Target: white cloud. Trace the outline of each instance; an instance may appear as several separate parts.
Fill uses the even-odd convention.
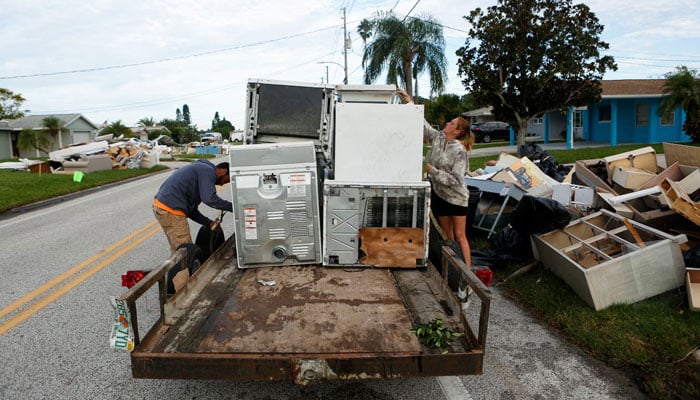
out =
[[[87,72],[0,80],[0,86],[22,94],[27,100],[25,107],[35,113],[80,112],[94,122],[121,120],[124,124],[134,124],[142,117],[174,118],[176,109],[187,103],[198,128],[208,128],[215,111],[242,128],[244,116],[245,84],[251,78],[318,83],[326,77],[326,66],[331,82],[341,83],[343,75],[342,32],[342,8],[346,7],[347,27],[354,46],[348,53],[349,83],[362,83],[361,59],[362,43],[356,32],[358,21],[395,6],[396,15],[405,15],[415,5],[411,15],[431,14],[446,27],[448,71],[447,92],[464,94],[457,72],[455,51],[464,44],[468,27],[463,17],[476,7],[486,8],[496,1],[421,0],[370,0],[336,1],[327,0],[201,1],[152,0],[137,2],[106,0],[83,1],[75,0],[0,0],[0,77],[41,74],[108,67],[112,68]],[[666,73],[679,63],[657,59],[674,59],[656,54],[671,54],[700,63],[696,45],[700,32],[700,14],[696,0],[675,0],[662,3],[645,0],[627,1],[592,0],[586,1],[606,27],[602,38],[611,44],[611,54],[629,58],[618,58],[619,72],[609,74],[611,78],[638,78]],[[428,83],[424,78],[419,81],[420,94],[427,94]],[[119,68],[114,67],[140,63],[144,65]]]

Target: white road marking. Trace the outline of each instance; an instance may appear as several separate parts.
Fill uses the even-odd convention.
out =
[[[471,396],[464,385],[459,377],[453,376],[447,376],[443,377],[436,377],[437,381],[441,388],[447,400],[472,400]]]

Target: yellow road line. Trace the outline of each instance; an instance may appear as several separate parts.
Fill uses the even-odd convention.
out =
[[[156,222],[155,220],[136,231],[128,235],[117,242],[104,249],[90,258],[71,268],[55,278],[8,305],[0,311],[0,318],[13,312],[31,301],[38,296],[43,294],[81,270],[98,259],[102,257],[154,225]]]
[[[111,246],[110,251],[117,247],[139,233],[150,227],[152,228],[142,236],[120,250],[84,272],[56,290],[6,321],[0,325],[0,337],[4,334],[26,320],[70,291],[88,279],[128,251],[135,247],[160,230],[160,226],[156,226],[154,221]],[[32,293],[37,292],[32,299],[38,295],[40,290],[46,286],[54,287],[48,284],[55,281],[59,283],[70,276],[69,271],[77,272],[89,261],[95,259],[97,255],[87,260],[46,284],[23,297],[29,297]],[[107,251],[106,250],[100,253],[101,254]],[[5,308],[1,311],[5,312]]]

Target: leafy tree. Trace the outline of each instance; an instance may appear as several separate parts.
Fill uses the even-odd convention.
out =
[[[137,123],[138,126],[143,127],[148,127],[155,126],[156,124],[154,119],[152,118],[154,117],[143,117],[145,118],[141,118]]]
[[[462,106],[461,100],[459,96],[455,94],[442,94],[433,99],[428,100],[424,102],[424,113],[426,121],[433,125],[444,127],[447,122],[457,117],[465,110]]]
[[[680,107],[686,112],[686,119],[684,122],[683,129],[692,139],[694,143],[700,143],[700,75],[696,69],[689,69],[685,66],[676,67],[676,71],[666,74],[666,81],[663,89],[664,97],[662,97],[659,109],[659,116],[674,111],[676,107]]]
[[[104,135],[108,134],[112,134],[115,138],[124,135],[124,137],[134,137],[132,130],[128,127],[122,124],[121,120],[117,120],[106,127],[100,133]]]
[[[185,124],[184,121],[179,121],[171,119],[164,119],[159,122],[159,125],[163,125],[171,132],[171,136],[174,141],[178,143],[186,143],[196,141],[198,137],[198,134],[195,127],[190,126]]]
[[[219,111],[215,112],[214,119],[213,117],[211,129],[213,130],[218,124],[221,120],[218,112]]]
[[[26,100],[19,94],[16,94],[10,90],[4,88],[0,88],[0,119],[15,119],[23,117],[28,110],[21,110],[22,103]]]
[[[483,106],[490,105],[494,107],[494,113],[509,122],[517,131],[517,144],[525,143],[527,123],[532,117],[571,106],[580,106],[600,100],[601,89],[600,81],[606,71],[618,69],[612,56],[600,56],[600,51],[608,49],[609,45],[599,39],[603,29],[594,13],[584,4],[572,4],[572,0],[499,0],[497,4],[488,8],[486,14],[478,7],[465,17],[471,26],[465,46],[457,50],[459,74],[467,91],[473,94],[476,103]]]
[[[180,108],[177,108],[176,111],[176,116],[175,121],[180,122],[183,120],[182,115],[182,111],[181,113]]]
[[[357,28],[357,31],[361,38],[363,42],[363,46],[366,46],[367,40],[368,39],[372,36],[372,24],[369,20],[365,19],[363,19],[360,23]]]
[[[42,123],[42,128],[37,130],[28,128],[22,130],[18,138],[18,147],[23,150],[36,149],[47,154],[53,150],[55,144],[58,140],[58,135],[70,132],[70,130],[64,126],[64,122],[53,116],[43,118]]]
[[[371,28],[368,37],[373,36],[373,41],[365,45],[362,64],[365,69],[364,82],[369,84],[376,80],[383,71],[387,72],[386,82],[390,84],[402,84],[409,95],[414,96],[413,83],[421,73],[427,71],[430,77],[431,87],[431,93],[438,93],[445,89],[446,59],[444,55],[445,42],[442,27],[438,22],[429,16],[419,18],[399,19],[392,12],[378,13],[374,19],[362,21],[368,21]]]
[[[184,104],[182,110],[182,120],[186,123],[184,124],[190,125],[191,123],[189,106],[186,104]]]
[[[212,129],[212,131],[221,133],[223,139],[230,139],[230,133],[235,129],[232,123],[224,118],[224,119],[218,122]]]

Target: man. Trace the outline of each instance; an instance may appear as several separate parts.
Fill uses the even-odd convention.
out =
[[[161,186],[153,200],[153,211],[167,238],[172,252],[176,251],[181,244],[192,243],[188,222],[188,218],[202,225],[207,225],[213,230],[218,229],[216,222],[201,214],[197,207],[202,202],[213,208],[233,212],[232,203],[219,197],[216,193],[215,185],[223,185],[230,182],[229,169],[229,164],[225,162],[215,165],[206,160],[198,160],[174,172]]]

